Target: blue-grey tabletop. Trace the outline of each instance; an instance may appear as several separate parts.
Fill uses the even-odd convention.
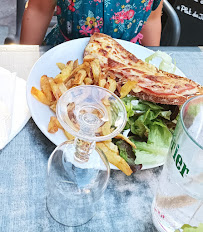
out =
[[[142,170],[127,177],[122,171],[112,170],[107,188],[101,200],[100,209],[90,222],[78,227],[66,227],[58,223],[51,217],[46,208],[46,180],[47,164],[48,158],[55,147],[38,128],[31,118],[26,125],[21,131],[4,149],[0,151],[0,231],[5,232],[12,232],[16,231],[25,232],[41,231],[45,232],[64,231],[71,232],[82,231],[112,232],[116,231],[123,232],[129,231],[150,232],[157,231],[153,225],[151,214],[151,204],[161,172],[162,167],[158,167],[146,170]],[[190,78],[203,84],[203,54],[199,48],[195,47],[161,47],[150,49],[166,51],[175,58],[177,66]],[[26,59],[25,50],[16,48],[15,52]],[[40,55],[48,49],[49,48],[40,48]],[[9,50],[3,52],[8,55]],[[3,59],[1,52],[0,57]]]

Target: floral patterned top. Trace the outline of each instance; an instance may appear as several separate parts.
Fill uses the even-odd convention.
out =
[[[126,40],[133,42],[139,42],[144,37],[139,33],[147,20],[151,12],[157,8],[161,0],[57,0],[57,11],[56,11],[58,23],[45,38],[44,44],[49,45],[56,45],[69,40],[79,38],[90,36],[95,32],[99,32],[107,34],[115,38]]]

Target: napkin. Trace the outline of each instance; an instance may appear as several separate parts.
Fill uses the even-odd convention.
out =
[[[26,81],[16,76],[16,73],[12,73],[4,68],[0,67],[0,149],[4,148],[20,131],[25,125],[31,116],[27,105],[26,96]]]

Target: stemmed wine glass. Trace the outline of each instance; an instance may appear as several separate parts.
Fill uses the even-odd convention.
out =
[[[48,210],[54,219],[63,225],[72,226],[82,225],[91,219],[95,214],[99,205],[99,200],[107,186],[110,173],[110,169],[108,161],[102,151],[95,146],[96,142],[108,140],[114,137],[123,130],[126,123],[126,112],[125,107],[120,99],[114,94],[106,89],[97,86],[89,85],[82,85],[70,89],[61,96],[57,104],[56,112],[58,120],[67,132],[75,136],[74,140],[65,142],[58,146],[52,153],[48,161],[48,169],[47,186],[48,190],[47,197],[47,206]]]

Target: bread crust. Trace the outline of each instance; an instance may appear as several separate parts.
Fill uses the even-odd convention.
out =
[[[188,99],[196,95],[203,95],[203,87],[195,82],[185,77],[180,76],[163,71],[159,70],[154,66],[143,61],[139,59],[134,55],[125,49],[116,41],[109,36],[101,33],[94,33],[91,37],[89,43],[85,49],[84,55],[92,55],[100,60],[100,63],[102,68],[102,72],[108,76],[108,73],[112,73],[118,80],[119,78],[119,83],[125,84],[128,79],[137,81],[140,90],[136,92],[137,91],[131,91],[131,94],[136,96],[141,99],[157,103],[175,105],[181,105]],[[166,93],[161,94],[155,91],[159,86],[163,87],[162,89],[168,88],[167,91],[172,93],[170,94]],[[141,82],[151,83],[146,89]],[[182,88],[184,94],[179,93]],[[150,87],[153,89],[150,92]]]
[[[177,98],[176,96],[168,96],[167,98],[164,96],[158,96],[154,94],[150,93],[149,95],[146,90],[144,93],[143,91],[135,93],[136,92],[131,91],[130,94],[139,98],[143,100],[157,103],[169,105],[182,105],[185,101],[191,97],[193,96],[190,96],[189,98],[182,96]]]

